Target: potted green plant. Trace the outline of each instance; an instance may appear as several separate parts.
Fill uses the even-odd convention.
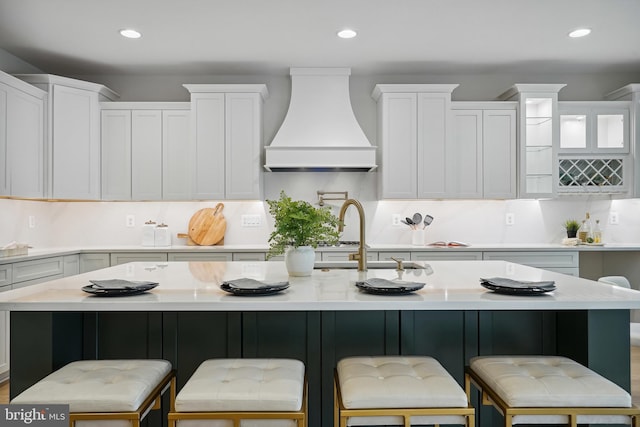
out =
[[[575,220],[571,219],[565,221],[564,226],[566,230],[567,236],[569,238],[575,238],[580,227],[580,223]]]
[[[267,200],[269,211],[274,219],[274,228],[269,238],[270,248],[266,259],[285,253],[285,261],[290,276],[307,276],[312,274],[315,257],[314,249],[322,242],[331,245],[337,243],[340,234],[338,230],[339,219],[332,213],[329,207],[316,208],[306,201],[294,201],[282,191],[278,200]]]

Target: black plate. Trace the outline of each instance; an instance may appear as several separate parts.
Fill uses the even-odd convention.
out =
[[[115,279],[111,280],[89,281],[93,284],[80,288],[85,292],[90,293],[96,296],[104,296],[108,297],[115,296],[126,296],[139,294],[145,292],[158,286],[158,282],[134,281],[127,281]]]
[[[495,278],[491,279],[480,279],[481,286],[498,293],[512,295],[538,295],[550,292],[556,290],[555,282],[551,281],[539,282],[532,282],[518,281],[502,278]]]
[[[289,282],[266,283],[251,279],[242,278],[235,280],[223,282],[220,286],[221,289],[234,295],[244,296],[251,295],[266,295],[276,293],[286,289],[289,287]]]
[[[386,294],[384,295],[393,294],[405,294],[413,292],[423,288],[425,284],[416,282],[395,281],[373,278],[366,281],[360,281],[355,283],[356,287],[365,292],[373,294]]]

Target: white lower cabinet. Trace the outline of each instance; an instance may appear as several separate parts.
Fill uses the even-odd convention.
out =
[[[394,258],[399,259],[405,261],[410,261],[411,259],[411,252],[406,252],[394,251],[390,252],[386,251],[381,251],[379,252],[378,253],[378,260],[381,261],[391,261],[393,257]]]
[[[496,251],[494,252],[484,252],[483,257],[484,260],[501,260],[529,266],[572,275],[579,276],[579,251],[518,251],[502,252]]]
[[[10,360],[9,341],[10,343],[10,313],[7,311],[0,311],[0,333],[2,337],[0,340],[0,381],[4,381],[9,376]]]
[[[8,377],[9,371],[9,322],[9,311],[0,311],[0,381],[2,381]],[[12,264],[0,265],[0,292],[6,291],[11,289],[11,280]]]
[[[132,262],[167,262],[168,258],[166,253],[145,253],[135,252],[127,253],[123,252],[121,253],[111,253],[110,260],[110,265],[113,266],[127,263]]]
[[[182,253],[168,253],[168,261],[204,261],[202,262],[211,261],[232,261],[233,255],[234,254],[227,252],[195,253],[191,252],[186,252]]]
[[[357,248],[354,247],[353,252],[321,252],[321,261],[349,261],[349,254],[357,252]],[[378,252],[371,252],[367,251],[367,261],[374,261],[378,260]]]
[[[263,252],[241,252],[239,253],[232,253],[232,261],[266,261],[266,254]]]
[[[441,261],[452,260],[482,260],[483,256],[482,252],[473,252],[465,251],[455,252],[455,249],[444,249],[448,252],[435,252],[431,251],[417,252],[411,252],[411,261],[436,261],[443,260]]]
[[[110,254],[106,253],[81,253],[79,261],[79,272],[84,273],[100,269],[110,267]]]

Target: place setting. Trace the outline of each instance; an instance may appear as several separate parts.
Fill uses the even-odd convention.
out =
[[[91,285],[83,286],[81,289],[85,292],[89,293],[95,296],[109,297],[118,296],[128,296],[140,294],[148,291],[158,286],[159,282],[143,281],[132,281],[120,279],[110,279],[106,280],[90,280]]]

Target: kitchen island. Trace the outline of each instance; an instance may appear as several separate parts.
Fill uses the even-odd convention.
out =
[[[352,269],[318,268],[311,277],[289,278],[283,262],[208,262],[130,263],[0,293],[0,310],[11,310],[11,393],[12,397],[48,373],[71,360],[101,358],[166,358],[177,368],[179,389],[203,359],[221,357],[292,357],[306,362],[310,388],[310,426],[330,426],[332,422],[332,374],[337,360],[350,355],[425,354],[436,357],[461,384],[464,366],[473,355],[500,354],[554,354],[572,357],[629,390],[629,309],[640,309],[640,292],[615,287],[579,278],[502,261],[434,261],[400,272],[390,268],[358,272]],[[494,294],[479,285],[480,277],[505,277],[529,281],[554,280],[558,288],[552,293],[530,297]],[[159,287],[140,295],[113,298],[95,297],[80,290],[92,280],[116,278],[159,282]],[[220,282],[243,277],[272,282],[289,280],[291,287],[280,293],[266,296],[236,297],[219,289]],[[409,295],[369,295],[354,287],[356,281],[374,277],[424,282],[426,287]],[[479,422],[484,426],[497,422],[491,409],[482,408]]]

